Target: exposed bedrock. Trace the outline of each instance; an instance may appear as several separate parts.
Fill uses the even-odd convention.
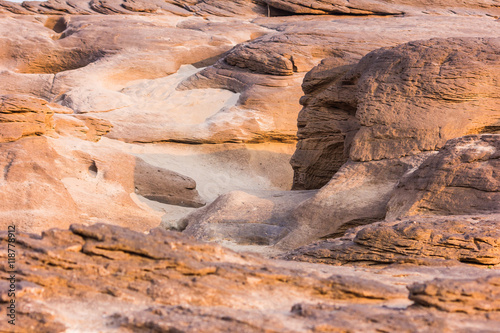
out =
[[[436,279],[422,283],[419,283],[409,286],[410,293],[409,298],[419,305],[438,309],[443,311],[452,312],[461,312],[469,314],[485,313],[492,312],[492,318],[500,318],[500,275],[496,274],[491,275],[483,278],[457,280],[445,279]]]
[[[137,194],[171,204],[198,207],[204,204],[195,188],[195,184],[192,179],[162,168],[155,167],[136,157],[108,147],[77,139],[58,140],[53,138],[40,136],[29,136],[13,142],[0,143],[0,167],[3,172],[1,180],[1,201],[0,224],[4,227],[14,224],[28,232],[39,232],[54,227],[68,227],[71,223],[82,222],[88,223],[103,222],[117,223],[135,230],[146,231],[159,225],[163,214],[150,208],[139,200]],[[167,186],[158,187],[162,184]]]
[[[285,228],[275,229],[281,222],[272,222],[274,233],[266,232],[269,242],[259,241],[284,249],[290,249],[321,238],[338,237],[350,227],[369,223],[399,216],[430,213],[440,215],[469,214],[486,214],[498,211],[498,160],[497,135],[470,136],[448,141],[472,133],[496,133],[500,116],[497,105],[499,88],[498,67],[500,63],[498,38],[450,38],[412,42],[391,48],[383,48],[370,53],[356,65],[350,66],[335,58],[328,58],[306,76],[303,86],[307,94],[302,100],[305,107],[299,116],[299,142],[292,161],[295,170],[294,189],[323,187],[309,199],[297,201],[296,207],[288,207],[276,202],[271,209],[281,211],[279,218]],[[222,230],[233,224],[253,226],[262,222],[262,216],[234,216],[228,213],[232,204],[223,200],[190,217],[188,232],[205,239],[232,239]],[[239,210],[251,210],[252,205],[243,200],[237,206]],[[249,238],[234,237],[236,242],[247,242]]]
[[[401,263],[405,263],[421,265],[443,265],[461,262],[488,265],[496,265],[500,263],[500,235],[498,231],[500,219],[498,214],[486,215],[452,216],[448,217],[428,216],[406,218],[401,221],[381,222],[351,230],[347,235],[339,239],[333,239],[317,242],[294,250],[282,256],[283,259],[332,264],[350,264],[363,265]]]
[[[468,1],[456,1],[404,0],[393,1],[381,0],[329,0],[325,1],[311,0],[237,0],[222,2],[218,0],[168,0],[164,1],[156,0],[76,0],[72,1],[60,0],[52,0],[40,2],[32,2],[18,3],[1,0],[0,5],[0,13],[57,15],[66,14],[80,15],[84,14],[127,15],[137,14],[174,15],[182,16],[197,15],[205,17],[235,17],[284,16],[310,14],[321,15],[329,14],[350,15],[396,15],[406,13],[417,13],[477,15],[488,13],[500,14],[497,3],[493,0]]]
[[[299,142],[292,163],[296,172],[294,188],[299,189],[317,188],[323,186],[348,158],[355,161],[367,161],[402,157],[440,149],[447,140],[464,135],[478,133],[496,133],[499,129],[500,114],[498,109],[500,73],[500,58],[498,54],[500,43],[499,38],[451,38],[412,42],[392,48],[376,50],[367,55],[356,65],[350,68],[338,66],[336,61],[328,59],[308,74],[303,85],[306,95],[301,101],[304,107],[299,116]]]
[[[387,218],[392,219],[406,216],[421,215],[460,215],[500,213],[500,135],[471,135],[448,141],[444,148],[437,154],[426,160],[418,169],[402,179],[393,193],[387,208]]]
[[[376,330],[409,332],[448,331],[464,332],[479,328],[492,331],[498,325],[498,277],[475,268],[464,267],[459,270],[447,269],[433,271],[441,280],[426,281],[426,275],[418,276],[410,270],[408,276],[415,276],[417,284],[409,286],[411,298],[420,306],[406,307],[410,302],[402,280],[389,271],[332,270],[327,267],[319,268],[311,265],[274,261],[247,254],[239,254],[218,245],[201,243],[179,233],[156,228],[148,234],[106,224],[95,224],[91,226],[73,225],[69,229],[54,229],[43,232],[41,236],[17,231],[16,242],[17,259],[16,326],[20,331],[63,332],[67,330],[143,332],[157,331],[210,332],[232,332],[235,328],[244,332],[320,332],[343,329],[348,332],[353,326],[368,332]],[[0,299],[0,314],[6,315],[8,296],[8,269],[4,263],[0,268],[2,277]],[[7,263],[7,243],[4,231],[0,245],[0,258]],[[476,274],[478,280],[457,281],[456,277],[465,274]],[[10,330],[6,320],[0,322],[0,330]],[[470,314],[457,313],[464,310]],[[434,311],[436,307],[445,311]],[[74,315],[77,308],[79,316]]]
[[[313,198],[300,204],[294,211],[293,215],[297,223],[296,228],[278,244],[287,246],[313,240],[313,235],[322,237],[339,232],[356,221],[360,224],[372,221],[416,215],[457,215],[494,214],[500,212],[500,190],[499,183],[500,177],[499,150],[500,135],[490,134],[466,136],[450,140],[443,149],[436,153],[421,154],[397,160],[392,159],[367,162],[348,162],[337,172],[330,182],[321,189]],[[413,165],[401,163],[403,161],[413,161]]]

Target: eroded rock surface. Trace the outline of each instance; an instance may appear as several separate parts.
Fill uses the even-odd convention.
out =
[[[374,318],[378,330],[448,330],[457,326],[491,328],[497,324],[494,295],[484,296],[482,312],[491,317],[473,313],[469,316],[432,311],[422,307],[396,308],[408,303],[407,292],[400,286],[359,277],[355,271],[336,274],[297,264],[292,267],[252,255],[238,254],[216,245],[200,243],[179,233],[156,229],[146,234],[111,225],[96,224],[92,226],[74,225],[68,230],[55,229],[43,232],[41,236],[17,232],[16,241],[18,257],[16,261],[18,292],[18,328],[20,332],[27,332],[35,327],[41,331],[62,332],[69,330],[113,331],[119,329],[132,332],[158,330],[196,332],[232,331],[236,328],[246,332],[319,332],[328,328],[372,327]],[[437,300],[442,308],[467,306],[471,304],[465,295],[459,304],[453,298],[441,298]],[[0,273],[4,279],[8,273],[6,262],[7,244],[4,232],[2,236]],[[419,285],[409,287],[415,298],[424,296]],[[428,284],[439,283],[451,286],[459,282],[448,279],[444,281],[423,282]],[[491,290],[497,287],[495,277],[487,277]],[[363,273],[373,278],[385,272]],[[483,276],[488,276],[472,268],[468,271]],[[7,321],[1,321],[1,329],[7,329]],[[9,299],[2,291],[1,303]],[[5,316],[6,307],[4,302],[0,310]],[[488,301],[492,307],[487,310]]]
[[[357,161],[365,161],[396,158],[439,149],[450,139],[473,133],[496,133],[498,129],[498,77],[500,60],[498,56],[499,40],[494,38],[453,38],[412,42],[392,48],[377,50],[367,55],[354,67],[340,67],[336,60],[329,59],[310,72],[303,83],[306,95],[301,101],[305,106],[299,117],[298,148],[292,161],[296,174],[294,188],[317,188],[325,184],[328,180],[348,158]]]
[[[404,216],[419,215],[459,215],[496,213],[500,212],[500,135],[472,135],[450,140],[440,152],[428,159],[414,172],[403,179],[393,193],[387,208],[387,218],[391,219]]]
[[[0,95],[0,142],[8,142],[15,141],[26,136],[41,135],[49,133],[54,128],[53,117],[53,110],[47,105],[48,103],[44,100],[25,95]]]
[[[499,301],[500,291],[500,275],[493,275],[483,278],[457,280],[441,279],[437,279],[423,283],[411,285],[409,288],[410,294],[409,298],[415,302],[415,304],[430,307],[449,312],[462,312],[471,314],[493,312],[493,318],[500,318],[500,305]]]
[[[231,323],[236,324],[243,315],[247,324],[256,317],[264,320],[255,329],[265,326],[267,320],[252,309],[287,307],[296,300],[323,299],[327,302],[334,300],[348,299],[357,302],[378,302],[407,297],[400,289],[379,282],[353,277],[338,276],[322,277],[302,271],[274,266],[270,261],[257,257],[241,255],[214,245],[199,243],[178,233],[155,229],[148,235],[112,225],[96,224],[92,226],[74,225],[68,230],[52,230],[44,232],[41,237],[22,233],[17,234],[17,281],[29,285],[20,296],[18,303],[43,305],[44,312],[55,313],[54,325],[61,321],[69,323],[66,311],[73,311],[71,307],[63,311],[56,306],[70,300],[79,301],[86,298],[96,300],[95,309],[108,302],[120,303],[121,311],[115,315],[112,309],[100,321],[108,322],[120,317],[128,318],[118,324],[131,328],[152,325],[171,325],[177,329],[182,329],[183,321],[198,316],[202,331],[213,331],[209,324],[212,320],[226,327]],[[183,313],[183,307],[161,310],[160,306],[187,306],[193,309]],[[281,320],[276,320],[279,329],[284,330],[292,326]],[[153,312],[146,315],[129,315],[122,311],[126,308],[128,313],[135,311]],[[266,302],[264,295],[272,295],[276,301]],[[19,320],[20,327],[30,323],[21,321],[24,317]],[[7,272],[6,264],[2,264],[3,275]],[[2,246],[6,253],[7,242],[3,241]],[[210,317],[203,320],[203,311]],[[233,319],[220,318],[226,308],[225,317]],[[158,310],[145,310],[157,306]],[[181,316],[178,323],[173,319]],[[53,321],[47,316],[46,323]],[[174,317],[168,317],[171,310]],[[246,315],[244,309],[252,315]]]
[[[493,215],[436,217],[431,216],[407,218],[401,221],[381,222],[358,228],[351,231],[344,238],[322,241],[297,249],[283,256],[287,259],[334,264],[341,264],[354,263],[359,264],[388,263],[411,263],[427,265],[446,264],[447,260],[474,263],[486,265],[496,265],[500,263],[500,247],[498,229],[500,221],[500,215]]]

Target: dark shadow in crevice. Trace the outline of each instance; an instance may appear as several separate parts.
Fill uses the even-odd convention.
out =
[[[98,170],[97,166],[95,162],[96,161],[92,161],[92,163],[89,167],[88,169],[89,175],[95,178],[96,176],[97,178]]]
[[[57,33],[61,33],[66,30],[68,26],[65,18],[61,16],[52,16],[48,18],[47,19],[44,25],[45,27],[50,29]]]

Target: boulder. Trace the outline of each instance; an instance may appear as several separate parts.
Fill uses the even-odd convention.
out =
[[[472,135],[450,140],[441,151],[427,160],[416,170],[401,180],[397,188],[393,193],[387,207],[387,219],[393,219],[406,216],[423,215],[466,215],[496,213],[500,213],[500,135]]]
[[[134,173],[134,184],[136,193],[141,195],[151,200],[169,204],[190,207],[200,207],[205,205],[204,200],[200,197],[196,188],[196,182],[191,178],[169,170],[151,165],[140,158],[136,158]]]
[[[251,244],[272,245],[282,238],[289,232],[290,214],[297,205],[313,196],[316,191],[263,191],[256,193],[248,193],[241,191],[233,191],[219,197],[212,203],[206,207],[193,212],[180,221],[180,225],[187,229],[183,232],[205,241],[226,241],[246,245]]]

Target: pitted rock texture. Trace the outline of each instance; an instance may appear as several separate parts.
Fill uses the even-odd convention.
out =
[[[451,280],[447,279],[437,279],[427,282],[414,284],[408,287],[410,294],[409,298],[415,302],[415,304],[430,307],[449,312],[462,312],[470,314],[492,312],[492,317],[500,318],[500,275],[491,275],[487,277],[476,279]]]
[[[316,188],[323,185],[342,163],[349,158],[355,161],[367,161],[402,157],[440,149],[450,139],[469,134],[482,133],[496,133],[498,129],[499,70],[500,60],[498,56],[499,38],[450,38],[412,42],[391,48],[376,50],[367,55],[354,67],[338,67],[337,62],[324,62],[309,74],[304,83],[304,89],[307,95],[300,101],[306,106],[299,116],[298,149],[292,161],[296,173],[295,188]],[[324,162],[331,155],[331,164]]]
[[[500,213],[500,135],[472,135],[450,140],[440,152],[428,159],[414,172],[403,179],[393,193],[387,208],[387,218],[392,219],[404,216],[421,215],[462,215],[496,213]]]
[[[495,265],[500,264],[500,234],[498,230],[500,219],[499,214],[493,215],[438,217],[429,216],[408,218],[402,221],[386,222],[381,222],[351,230],[346,237],[317,242],[295,250],[283,255],[284,259],[331,264],[372,264],[409,263],[427,265],[451,264],[456,261],[486,265]]]

